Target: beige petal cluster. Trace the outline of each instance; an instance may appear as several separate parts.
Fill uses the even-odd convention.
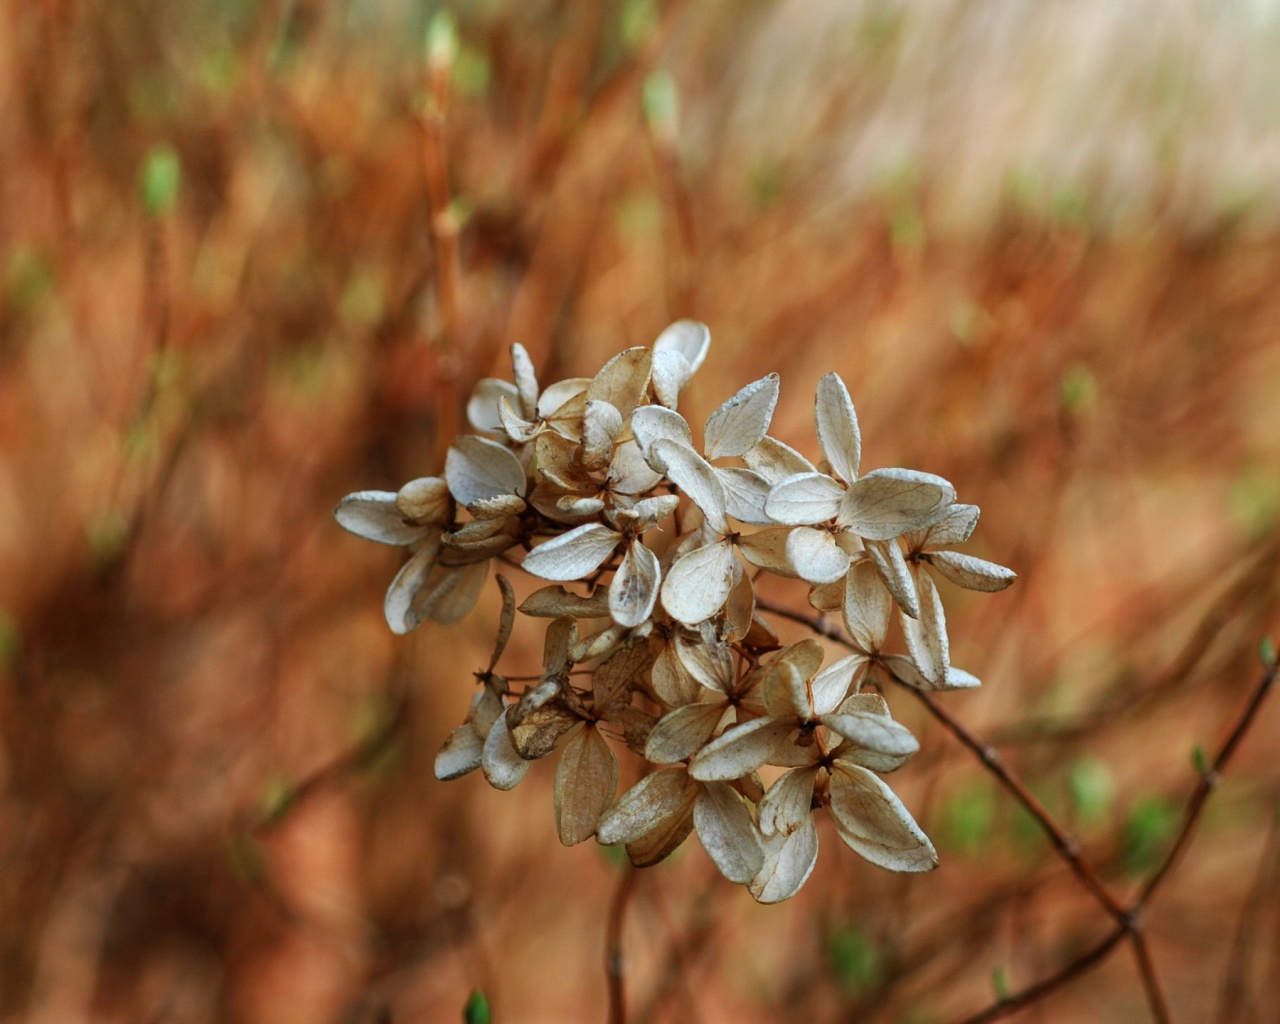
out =
[[[882,694],[889,679],[928,690],[976,687],[978,679],[951,664],[938,578],[974,590],[996,592],[1015,580],[1011,570],[953,549],[969,540],[979,516],[942,477],[907,469],[861,470],[861,434],[849,391],[834,373],[819,381],[815,406],[818,464],[768,434],[781,389],[776,372],[742,386],[703,423],[701,444],[677,407],[681,393],[707,357],[711,337],[705,325],[684,319],[668,327],[652,345],[618,352],[596,375],[540,386],[532,360],[519,344],[511,350],[513,381],[481,379],[466,408],[474,434],[454,439],[441,476],[413,480],[398,491],[359,491],[341,500],[334,515],[349,532],[410,553],[387,592],[383,610],[391,630],[405,634],[425,620],[453,624],[474,606],[493,559],[522,570],[534,583],[522,602],[501,574],[502,609],[492,658],[481,671],[466,720],[449,735],[435,762],[438,778],[455,779],[479,769],[496,789],[515,789],[536,759],[555,757],[555,822],[562,842],[622,844],[635,865],[656,864],[694,834],[723,874],[766,904],[788,898],[802,886],[817,862],[819,812],[825,811],[839,840],[873,863],[895,871],[928,871],[938,860],[927,837],[880,776],[900,768],[918,747],[909,731],[893,719]],[[840,617],[850,653],[832,662],[815,638],[784,646],[755,601],[761,573],[806,581],[812,606]],[[523,688],[496,671],[517,620],[542,626],[543,662]],[[907,650],[886,650],[895,606]],[[622,749],[634,784],[619,793]]]

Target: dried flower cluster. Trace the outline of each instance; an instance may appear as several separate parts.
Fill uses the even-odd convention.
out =
[[[841,839],[865,858],[892,871],[924,871],[936,865],[935,848],[880,776],[899,768],[919,746],[879,694],[886,675],[927,691],[977,686],[977,678],[950,665],[945,618],[932,572],[972,590],[999,591],[1016,578],[1009,569],[949,549],[969,539],[980,513],[939,476],[903,469],[861,470],[861,437],[850,394],[835,373],[820,380],[815,403],[820,465],[767,434],[778,397],[779,377],[773,373],[742,388],[707,419],[700,451],[677,408],[679,395],[708,353],[709,331],[700,323],[680,320],[653,343],[620,352],[595,375],[540,387],[526,350],[513,346],[514,382],[481,380],[467,407],[476,435],[457,438],[448,452],[443,476],[413,480],[396,492],[364,491],[347,496],[334,512],[341,525],[360,536],[412,552],[385,595],[385,617],[395,633],[407,633],[425,619],[453,624],[472,607],[495,557],[551,583],[529,594],[518,612],[547,622],[539,681],[522,690],[495,672],[517,614],[513,587],[500,575],[503,609],[494,651],[464,723],[455,729],[435,761],[438,778],[452,780],[480,767],[491,785],[507,791],[521,782],[531,762],[559,750],[554,812],[561,841],[624,844],[635,865],[650,865],[667,856],[694,831],[723,874],[764,903],[786,899],[801,888],[817,860],[816,811],[826,808]],[[824,666],[824,647],[812,638],[785,647],[756,607],[755,580],[763,573],[804,580],[815,609],[841,616],[854,653]],[[619,797],[615,744],[623,743],[653,768]],[[895,605],[907,644],[905,654],[884,651]],[[766,790],[758,771],[766,765],[786,769]]]

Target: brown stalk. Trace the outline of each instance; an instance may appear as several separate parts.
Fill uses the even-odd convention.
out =
[[[1033,1003],[1105,960],[1123,939],[1129,939],[1152,1019],[1159,1024],[1168,1024],[1172,1016],[1143,931],[1142,912],[1175,865],[1191,839],[1207,801],[1221,779],[1221,774],[1251,727],[1280,670],[1280,662],[1274,659],[1267,665],[1207,770],[1203,773],[1184,810],[1181,825],[1164,859],[1146,880],[1135,897],[1127,903],[1120,902],[1081,855],[1078,844],[1006,765],[993,747],[981,741],[929,695],[894,675],[890,678],[908,690],[958,740],[1040,825],[1052,847],[1115,922],[1116,926],[1102,942],[1055,973],[1012,996],[1003,997],[983,1011],[966,1019],[960,1024],[976,1024],[1005,1017]],[[807,626],[812,631],[845,646],[851,646],[839,629],[828,625],[825,620],[759,599],[758,608]]]
[[[622,933],[627,907],[634,889],[637,875],[636,869],[629,863],[623,867],[611,905],[607,924],[605,948],[605,970],[608,994],[608,1024],[625,1024],[626,1018],[625,987],[625,963],[622,948]]]

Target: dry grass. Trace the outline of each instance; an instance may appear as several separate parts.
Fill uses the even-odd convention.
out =
[[[870,443],[865,462],[941,472],[985,512],[974,551],[1016,568],[1020,583],[994,599],[947,592],[956,660],[986,683],[944,705],[1003,752],[1122,894],[1159,859],[1196,778],[1191,751],[1217,743],[1257,675],[1257,642],[1276,627],[1280,552],[1280,244],[1270,183],[1279,171],[1275,14],[1268,5],[1048,4],[1034,19],[1022,3],[460,4],[461,50],[450,79],[427,80],[418,43],[430,12],[367,3],[6,1],[0,8],[0,1019],[7,1021],[452,1021],[478,984],[505,1021],[600,1020],[605,1011],[602,941],[617,866],[594,846],[558,847],[544,771],[513,795],[431,777],[435,749],[464,711],[496,608],[493,593],[461,627],[393,639],[379,617],[394,559],[340,532],[328,515],[339,495],[436,471],[469,388],[521,340],[546,374],[584,372],[685,314],[711,324],[714,350],[689,396],[695,419],[740,385],[776,368],[784,377],[776,434],[809,448],[812,386],[830,368],[845,374]],[[819,875],[792,904],[765,909],[722,882],[697,848],[640,877],[624,935],[633,1021],[945,1021],[991,1002],[994,972],[1013,990],[1051,972],[1105,933],[1106,922],[1018,810],[954,741],[903,697],[894,706],[924,750],[894,781],[944,855],[939,872],[903,880],[866,866],[824,834]],[[1277,708],[1266,706],[1146,920],[1175,1020],[1265,1021],[1277,996]],[[1024,1018],[1053,1022],[1142,1020],[1146,1003],[1125,950]],[[393,717],[393,740],[313,783],[272,828],[248,831],[260,814]],[[177,201],[148,213],[138,181],[163,144],[181,161]],[[655,69],[665,69],[680,98],[678,131],[669,131]]]

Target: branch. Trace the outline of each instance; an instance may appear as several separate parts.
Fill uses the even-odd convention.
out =
[[[629,862],[623,868],[610,909],[607,925],[605,948],[605,970],[608,995],[608,1024],[625,1024],[626,1018],[625,991],[625,966],[622,948],[622,933],[627,905],[633,892],[637,876],[637,870]]]

